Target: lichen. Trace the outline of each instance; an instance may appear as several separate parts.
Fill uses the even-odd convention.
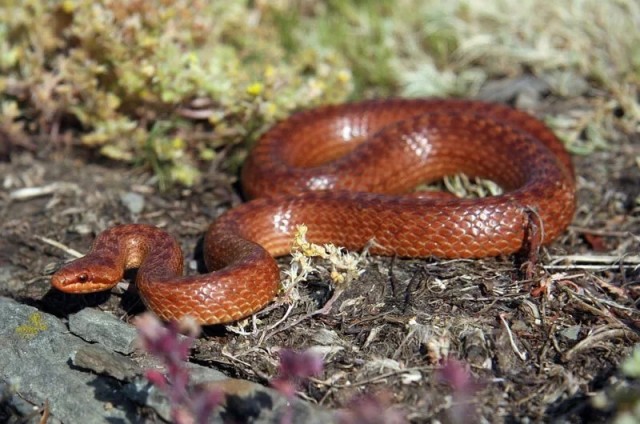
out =
[[[30,339],[36,336],[40,333],[44,331],[48,328],[46,324],[43,320],[43,316],[39,312],[35,312],[30,314],[28,318],[28,322],[19,326],[15,330],[16,334],[25,338]]]

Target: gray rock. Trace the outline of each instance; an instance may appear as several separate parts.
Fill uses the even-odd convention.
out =
[[[142,368],[134,361],[120,354],[108,350],[99,345],[85,345],[80,348],[72,355],[71,360],[74,366],[92,371],[97,374],[107,375],[122,381],[132,379],[138,375],[142,374]]]
[[[170,406],[165,395],[140,376],[144,369],[159,368],[158,360],[146,354],[133,360],[112,350],[128,350],[122,347],[131,346],[135,337],[135,328],[103,312],[87,309],[69,318],[73,333],[57,318],[5,297],[0,297],[0,400],[8,405],[2,407],[13,412],[25,422],[38,422],[41,414],[32,405],[43,407],[47,401],[50,413],[49,423],[133,423],[145,421],[138,413],[139,404],[149,407],[165,420],[170,420]],[[289,422],[330,423],[335,421],[332,413],[297,398],[289,399],[277,391],[249,381],[230,379],[218,371],[195,364],[185,364],[191,369],[190,378],[195,387],[218,390],[224,395],[224,402],[215,412],[210,422],[252,422],[257,424]],[[119,342],[104,334],[94,337],[93,333],[105,332],[115,334],[130,333]],[[84,338],[97,341],[88,343]],[[82,338],[75,336],[76,331]]]
[[[50,412],[56,418],[68,423],[89,423],[140,422],[135,413],[137,406],[120,392],[117,382],[75,369],[69,365],[70,356],[86,343],[70,333],[60,320],[50,315],[39,312],[36,308],[21,304],[9,298],[0,297],[0,380],[8,382],[21,397],[36,405],[43,405],[48,400]]]
[[[217,411],[215,419],[223,423],[232,422],[294,423],[317,424],[328,424],[336,422],[334,415],[328,411],[322,410],[296,397],[288,398],[276,390],[243,380],[227,379],[223,381],[207,384],[206,388],[222,390],[226,396],[223,407]]]
[[[292,422],[290,423],[323,424],[330,424],[336,422],[334,415],[298,398],[289,399],[277,391],[252,382],[225,377],[217,381],[204,383],[198,386],[200,390],[220,390],[225,397],[220,407],[215,410],[210,420],[211,423],[248,422],[259,424]],[[169,421],[171,417],[171,411],[165,395],[145,380],[138,379],[124,387],[124,392],[133,399],[150,407],[162,418]]]
[[[97,310],[89,308],[85,308],[75,314],[69,316],[69,330],[86,341],[99,343],[107,349],[126,354],[130,354],[135,350],[137,337],[137,332],[134,327],[126,324],[110,314]]]
[[[16,416],[21,417],[21,421],[18,422],[38,424],[40,423],[42,408],[32,404],[22,398],[8,382],[0,380],[0,420],[8,420],[9,417]],[[58,424],[61,422],[53,417],[49,417],[46,424]]]
[[[549,84],[542,79],[532,76],[522,76],[515,78],[506,78],[501,80],[489,81],[483,86],[478,94],[478,98],[486,101],[495,102],[507,102],[515,100],[516,106],[522,108],[534,108],[542,95],[550,89]]]

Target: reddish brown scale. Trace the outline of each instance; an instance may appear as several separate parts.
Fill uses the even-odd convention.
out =
[[[102,232],[88,256],[68,264],[52,277],[52,284],[64,291],[102,290],[117,283],[126,267],[140,267],[136,281],[145,304],[164,319],[178,319],[188,314],[205,324],[230,322],[252,314],[274,299],[279,286],[279,270],[273,257],[288,253],[296,225],[307,224],[309,241],[360,249],[372,240],[376,240],[371,253],[407,257],[480,257],[514,253],[522,247],[530,214],[535,212],[542,222],[543,242],[548,244],[562,232],[571,221],[575,207],[575,184],[570,157],[556,137],[539,121],[525,113],[500,105],[460,100],[385,100],[319,108],[297,114],[275,126],[260,139],[243,168],[242,180],[245,193],[255,199],[225,213],[211,225],[205,236],[205,260],[212,273],[182,278],[182,255],[177,243],[166,233],[147,225],[124,225]],[[455,199],[445,196],[402,195],[421,183],[459,172],[494,180],[507,191],[503,195],[480,199]]]

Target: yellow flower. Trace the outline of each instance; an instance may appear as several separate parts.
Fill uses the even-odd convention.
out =
[[[255,82],[247,87],[246,91],[249,95],[256,96],[260,95],[263,91],[264,90],[264,86],[263,84],[259,82]]]
[[[338,81],[344,84],[350,82],[352,77],[351,73],[347,70],[342,70],[338,72],[337,77]]]
[[[61,3],[61,8],[65,13],[70,14],[75,10],[75,5],[73,1],[69,0],[66,0]]]
[[[184,148],[185,143],[183,139],[179,137],[174,137],[176,138],[173,138],[171,143],[172,147],[172,149],[179,150]]]

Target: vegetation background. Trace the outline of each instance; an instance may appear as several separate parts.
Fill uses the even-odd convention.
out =
[[[564,99],[587,98],[582,112],[558,116],[549,124],[560,133],[574,152],[585,153],[606,145],[613,122],[637,129],[640,121],[638,90],[640,75],[640,4],[634,0],[566,0],[555,2],[540,0],[459,0],[443,2],[431,0],[400,0],[392,2],[369,0],[241,0],[232,2],[196,0],[3,0],[0,18],[0,129],[10,139],[25,142],[25,136],[41,136],[54,143],[81,143],[108,157],[152,167],[163,186],[175,182],[191,185],[199,181],[204,162],[215,160],[220,151],[240,143],[249,143],[275,121],[294,110],[319,104],[378,96],[476,96],[487,81],[529,75],[546,82],[549,94]],[[224,162],[232,168],[242,162],[242,148]]]

